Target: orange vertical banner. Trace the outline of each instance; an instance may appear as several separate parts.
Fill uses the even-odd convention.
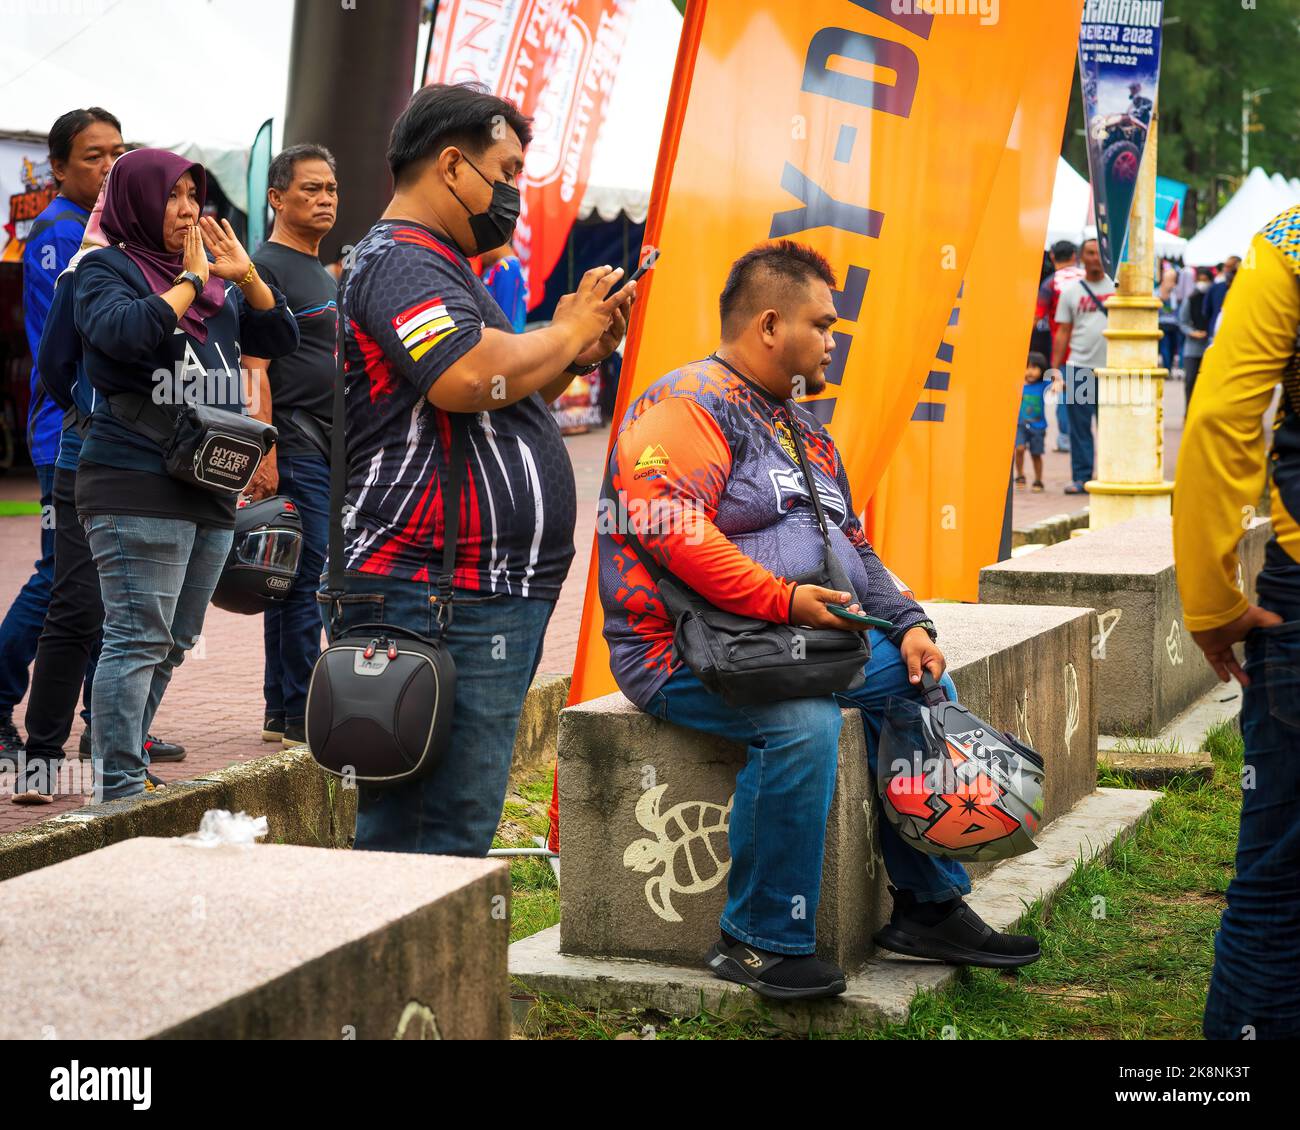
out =
[[[1053,17],[1038,44],[1035,66],[1028,68],[1016,113],[958,298],[929,364],[924,387],[889,466],[871,500],[866,530],[880,555],[919,597],[976,601],[979,569],[997,560],[1023,378],[1057,159],[1066,115],[1082,0],[1056,0]]]
[[[1044,30],[1062,22],[1055,6],[1032,0],[1003,0],[982,17],[976,4],[962,5],[962,14],[926,14],[944,6],[916,0],[825,0],[803,4],[773,0],[691,0],[687,12],[645,238],[662,252],[634,310],[616,416],[661,374],[711,352],[718,338],[717,300],[731,262],[755,244],[783,236],[811,244],[828,257],[840,280],[835,358],[826,392],[809,404],[828,423],[847,464],[855,497],[863,502],[873,492],[912,413],[967,265],[1025,80],[1035,73]],[[603,640],[593,555],[570,702],[614,691]]]

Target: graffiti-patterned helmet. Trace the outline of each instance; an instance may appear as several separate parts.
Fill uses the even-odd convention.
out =
[[[923,703],[895,697],[887,702],[877,761],[877,786],[885,816],[908,844],[928,854],[966,862],[995,861],[1035,850],[1034,838],[1042,821],[1044,764],[1040,755],[1011,735],[995,729],[956,702],[948,701],[943,687],[927,672],[922,673]]]

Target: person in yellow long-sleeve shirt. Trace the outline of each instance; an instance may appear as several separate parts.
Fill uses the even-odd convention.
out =
[[[1236,868],[1215,945],[1215,959],[1204,1019],[1205,1036],[1212,1039],[1300,1037],[1300,521],[1300,205],[1281,214],[1256,235],[1227,295],[1220,328],[1203,361],[1180,450],[1173,509],[1176,570],[1188,629],[1222,681],[1235,677],[1243,684],[1242,726],[1246,766]],[[1273,532],[1257,582],[1259,605],[1251,605],[1238,583],[1237,545],[1253,516],[1266,479],[1264,420],[1279,384],[1284,386],[1273,429],[1271,505]],[[1244,668],[1232,648],[1244,640]]]

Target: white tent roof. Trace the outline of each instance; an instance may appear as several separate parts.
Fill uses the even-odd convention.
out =
[[[1276,172],[1270,178],[1271,182],[1278,192],[1280,197],[1289,200],[1292,204],[1300,202],[1300,194],[1282,174]]]
[[[1058,240],[1068,240],[1077,245],[1085,238],[1096,238],[1096,231],[1090,182],[1059,156],[1044,247],[1048,250]],[[1161,229],[1155,229],[1155,250],[1157,255],[1173,259],[1183,256],[1187,240]]]
[[[1188,243],[1185,260],[1189,266],[1204,266],[1216,264],[1233,255],[1244,256],[1253,237],[1266,223],[1296,202],[1290,190],[1284,194],[1272,178],[1259,167],[1255,167],[1232,198]]]
[[[638,224],[646,217],[683,19],[670,0],[636,0],[630,20],[626,43],[609,100],[605,123],[594,148],[589,180],[579,212],[580,219],[595,213],[603,220],[612,220],[622,211]]]
[[[51,18],[48,4],[7,6],[0,58],[0,132],[46,134],[57,117],[73,107],[102,106],[121,120],[126,141],[172,149],[208,166],[233,204],[245,211],[247,151],[260,125],[268,118],[281,119],[284,113],[293,4],[285,0],[217,0],[180,6],[173,0],[121,0],[116,4],[59,5],[59,18]]]

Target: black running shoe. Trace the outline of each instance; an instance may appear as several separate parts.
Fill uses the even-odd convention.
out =
[[[11,718],[0,721],[0,757],[16,762],[25,751],[25,747],[22,739]]]
[[[145,777],[146,775],[145,792],[153,792],[167,787],[167,783],[162,779],[147,770],[146,769]]]
[[[752,947],[742,942],[723,937],[711,950],[706,960],[716,977],[743,985],[766,997],[783,1000],[820,998],[842,994],[846,989],[845,973],[835,965],[820,960],[813,955],[781,955]]]
[[[924,911],[926,907],[911,900],[909,892],[893,892],[895,896],[894,909],[889,923],[874,935],[875,942],[884,949],[907,956],[931,959],[951,964],[996,968],[1013,968],[1033,963],[1042,956],[1038,941],[1030,936],[1010,935],[993,930],[961,899],[954,900],[955,905],[934,922]]]
[[[261,735],[263,742],[283,742],[285,728],[285,720],[283,715],[266,715]]]
[[[287,749],[298,748],[306,745],[305,720],[287,720],[282,738],[282,746]]]
[[[176,743],[170,743],[152,734],[147,736],[144,745],[144,749],[149,755],[151,763],[164,762],[175,762],[183,760],[186,755],[186,748]]]

